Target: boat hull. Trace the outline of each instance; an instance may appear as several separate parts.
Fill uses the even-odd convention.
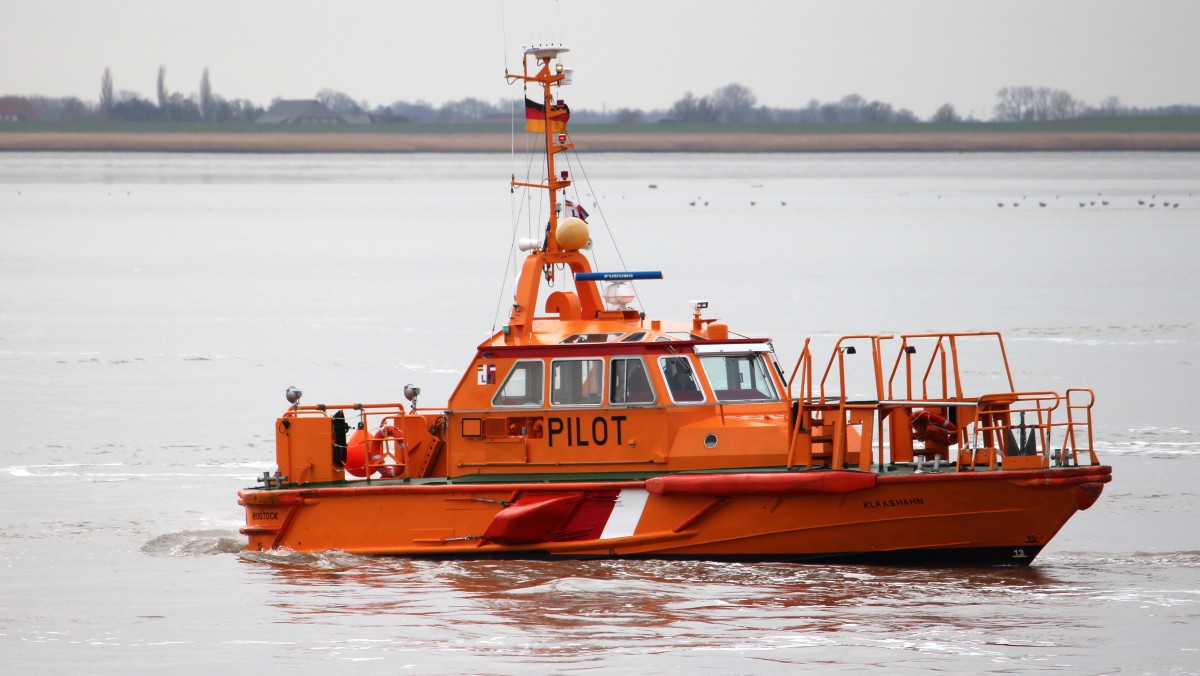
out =
[[[1090,507],[1112,475],[1107,465],[1036,470],[890,474],[850,471],[731,473],[669,475],[634,481],[517,482],[485,483],[379,481],[243,490],[238,500],[246,507],[248,549],[339,550],[362,554],[447,558],[607,558],[852,562],[918,565],[1028,565],[1075,512]]]

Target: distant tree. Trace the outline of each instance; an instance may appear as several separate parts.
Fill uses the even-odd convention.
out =
[[[1033,88],[1033,93],[1030,99],[1031,103],[1026,118],[1039,121],[1051,119],[1051,105],[1052,89],[1045,87]]]
[[[165,110],[168,100],[168,94],[165,83],[165,66],[160,66],[158,71],[157,82],[157,99],[159,108]]]
[[[214,99],[211,87],[208,68],[204,67],[200,84],[199,101],[200,114],[203,120],[208,121],[214,120],[216,116],[216,102]]]
[[[731,83],[714,91],[711,97],[712,105],[720,121],[728,123],[739,123],[749,121],[757,101],[750,89],[740,84]]]
[[[449,102],[440,107],[437,113],[437,121],[442,122],[477,122],[492,116],[505,115],[506,101],[497,106],[472,96],[459,101]]]
[[[1105,116],[1115,116],[1123,113],[1124,109],[1118,97],[1114,96],[1109,96],[1102,100],[1095,110],[1094,114]]]
[[[111,71],[107,66],[102,76],[101,90],[100,95],[100,108],[103,115],[108,115],[111,111],[114,104],[113,93],[113,83]]]
[[[316,94],[316,99],[327,107],[336,114],[360,113],[364,112],[362,107],[351,97],[345,93],[328,88],[324,88]]]
[[[961,122],[962,118],[958,113],[953,105],[949,103],[945,103],[935,111],[930,121],[937,123],[950,123]]]
[[[134,122],[143,122],[155,120],[159,117],[159,110],[151,101],[139,97],[131,92],[121,92],[118,102],[112,106],[109,115],[115,119]]]
[[[1019,86],[1003,88],[997,92],[998,101],[994,107],[995,119],[999,121],[1037,121],[1070,119],[1078,116],[1085,106],[1066,91],[1044,87]]]
[[[644,112],[638,109],[622,108],[616,111],[616,122],[619,124],[638,124],[642,123],[644,119]]]
[[[376,112],[382,116],[398,121],[406,121],[414,123],[430,123],[436,120],[436,109],[426,101],[420,100],[414,103],[403,101],[396,101],[390,106],[377,108]],[[515,110],[511,113],[523,118],[524,112],[522,106],[521,110]]]
[[[1033,88],[1028,86],[1020,87],[1004,87],[997,92],[998,101],[995,105],[994,110],[995,119],[999,121],[1008,121],[1012,122],[1032,119],[1032,110],[1035,93]]]
[[[1049,101],[1050,119],[1062,120],[1076,118],[1083,107],[1082,103],[1077,100],[1070,94],[1063,90],[1055,90],[1051,92]]]
[[[860,110],[863,121],[874,123],[884,123],[892,121],[894,117],[894,111],[891,105],[880,101],[876,100],[863,105]]]
[[[56,97],[30,96],[26,99],[37,111],[41,121],[77,121],[87,119],[93,116],[94,112],[90,105],[76,97]]]
[[[709,97],[696,98],[691,92],[687,92],[682,99],[675,102],[669,112],[669,119],[676,122],[693,123],[709,123],[718,121],[718,114],[716,109]]]
[[[228,101],[220,100],[220,117],[219,121],[242,122],[253,122],[264,113],[264,109],[249,101],[244,99],[235,99]]]
[[[61,99],[61,106],[60,119],[67,121],[77,121],[86,119],[91,116],[92,112],[86,103],[76,97],[65,97]]]
[[[202,117],[201,109],[195,101],[177,92],[168,94],[164,105],[160,106],[161,117],[166,120],[191,122],[200,121]]]

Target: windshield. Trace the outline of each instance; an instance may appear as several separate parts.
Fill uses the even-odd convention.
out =
[[[725,402],[750,401],[777,401],[779,397],[763,355],[759,354],[721,354],[701,356],[701,364],[718,401]]]

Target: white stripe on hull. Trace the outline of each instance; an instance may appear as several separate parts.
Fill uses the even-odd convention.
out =
[[[632,536],[635,532],[645,507],[649,493],[643,489],[629,489],[620,491],[612,512],[599,539],[608,539]]]

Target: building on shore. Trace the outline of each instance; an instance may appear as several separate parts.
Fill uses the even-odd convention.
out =
[[[23,98],[10,96],[8,97],[0,97],[0,122],[16,122],[39,121],[40,117],[37,111],[29,101]]]

